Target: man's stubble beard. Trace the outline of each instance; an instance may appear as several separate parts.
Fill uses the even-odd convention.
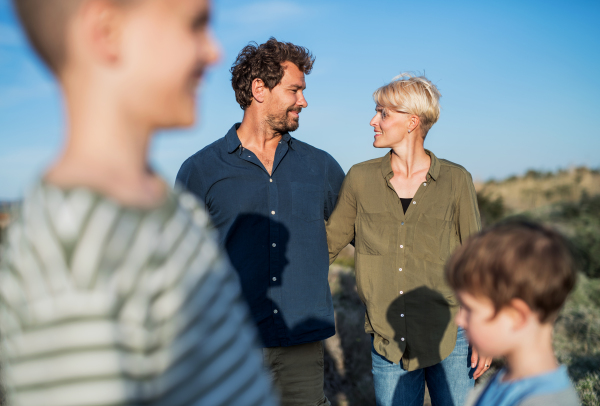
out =
[[[288,111],[298,111],[293,109],[289,109],[291,110],[287,110],[283,116],[267,115],[266,121],[273,131],[277,132],[282,134],[292,132],[298,129],[299,125],[299,119],[288,118]]]

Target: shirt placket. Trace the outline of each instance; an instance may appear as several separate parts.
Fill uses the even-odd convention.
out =
[[[409,229],[414,236],[414,231],[420,212],[420,205],[427,191],[427,187],[431,180],[431,178],[428,172],[425,182],[423,182],[417,190],[402,222],[401,223],[401,228],[403,231],[403,235],[400,241],[400,251],[402,254],[402,262],[405,266],[408,261],[406,259],[406,242],[410,236]],[[400,315],[402,322],[403,332],[404,336],[400,338],[401,342],[401,349],[404,354],[405,349],[406,349],[409,333],[406,328],[406,319],[408,312],[415,311],[415,309],[407,309],[405,306],[404,301],[402,301],[403,309]],[[404,367],[409,368],[410,360],[403,357]],[[401,268],[403,273],[414,271],[403,267]],[[403,295],[405,288],[400,287],[400,294]],[[411,252],[415,249],[411,246]],[[412,244],[416,243],[413,239]]]
[[[282,271],[281,255],[280,250],[280,228],[278,220],[279,200],[278,185],[273,175],[268,177],[268,205],[269,211],[268,215],[269,219],[270,248],[269,265],[269,284],[272,295],[272,313],[277,332],[277,336],[281,338],[285,337],[286,327],[281,315],[281,310],[277,304],[282,304],[282,289],[278,289],[281,285],[280,279]]]
[[[400,303],[400,315],[399,313],[400,335],[400,349],[403,353],[406,348],[406,316],[405,318],[406,308],[404,299],[404,295],[406,288],[406,251],[405,246],[407,239],[407,219],[403,209],[401,201],[395,191],[393,196],[396,200],[396,204],[394,206],[396,209],[396,218],[400,219],[397,231],[396,242],[397,246],[395,250],[397,254],[396,255],[395,267],[392,271],[396,273],[396,290],[399,297],[401,298]]]
[[[396,210],[396,218],[401,219],[396,235],[397,239],[395,271],[398,276],[396,279],[396,290],[399,298],[401,298],[400,303],[399,325],[400,323],[400,350],[404,353],[407,343],[406,315],[407,311],[403,297],[407,288],[406,279],[406,273],[412,271],[406,268],[407,260],[407,250],[406,243],[408,240],[409,234],[408,229],[414,229],[415,224],[411,224],[417,221],[419,212],[417,206],[423,197],[427,186],[431,179],[428,173],[425,183],[424,181],[415,194],[410,206],[405,214],[400,200],[394,191],[392,196],[396,204],[392,205]],[[393,189],[390,183],[390,189]]]

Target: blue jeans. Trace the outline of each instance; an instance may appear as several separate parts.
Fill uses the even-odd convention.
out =
[[[422,406],[424,401],[425,383],[426,381],[433,406],[461,406],[465,403],[468,393],[474,386],[473,371],[470,366],[471,351],[469,347],[466,335],[463,329],[459,327],[455,347],[453,351],[446,359],[435,365],[409,372],[402,368],[402,361],[398,364],[394,364],[376,352],[372,345],[372,368],[377,406]]]

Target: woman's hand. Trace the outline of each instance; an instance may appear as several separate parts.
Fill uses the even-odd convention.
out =
[[[473,374],[473,378],[476,379],[483,375],[490,367],[492,362],[492,357],[480,357],[478,352],[476,348],[472,346],[471,367],[476,369]]]

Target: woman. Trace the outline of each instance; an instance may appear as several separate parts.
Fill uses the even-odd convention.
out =
[[[423,147],[426,134],[439,117],[439,91],[428,79],[402,74],[375,92],[376,114],[370,124],[375,130],[373,147],[391,149],[384,157],[354,165],[345,178],[336,207],[327,224],[330,261],[334,260],[340,250],[354,239],[357,289],[366,309],[365,330],[372,335],[372,364],[377,405],[422,405],[426,381],[433,405],[462,405],[475,379],[488,369],[492,359],[480,360],[474,348],[471,353],[464,331],[453,322],[459,306],[443,275],[444,263],[454,249],[471,234],[480,230],[480,219],[471,175],[461,166],[439,158]]]

